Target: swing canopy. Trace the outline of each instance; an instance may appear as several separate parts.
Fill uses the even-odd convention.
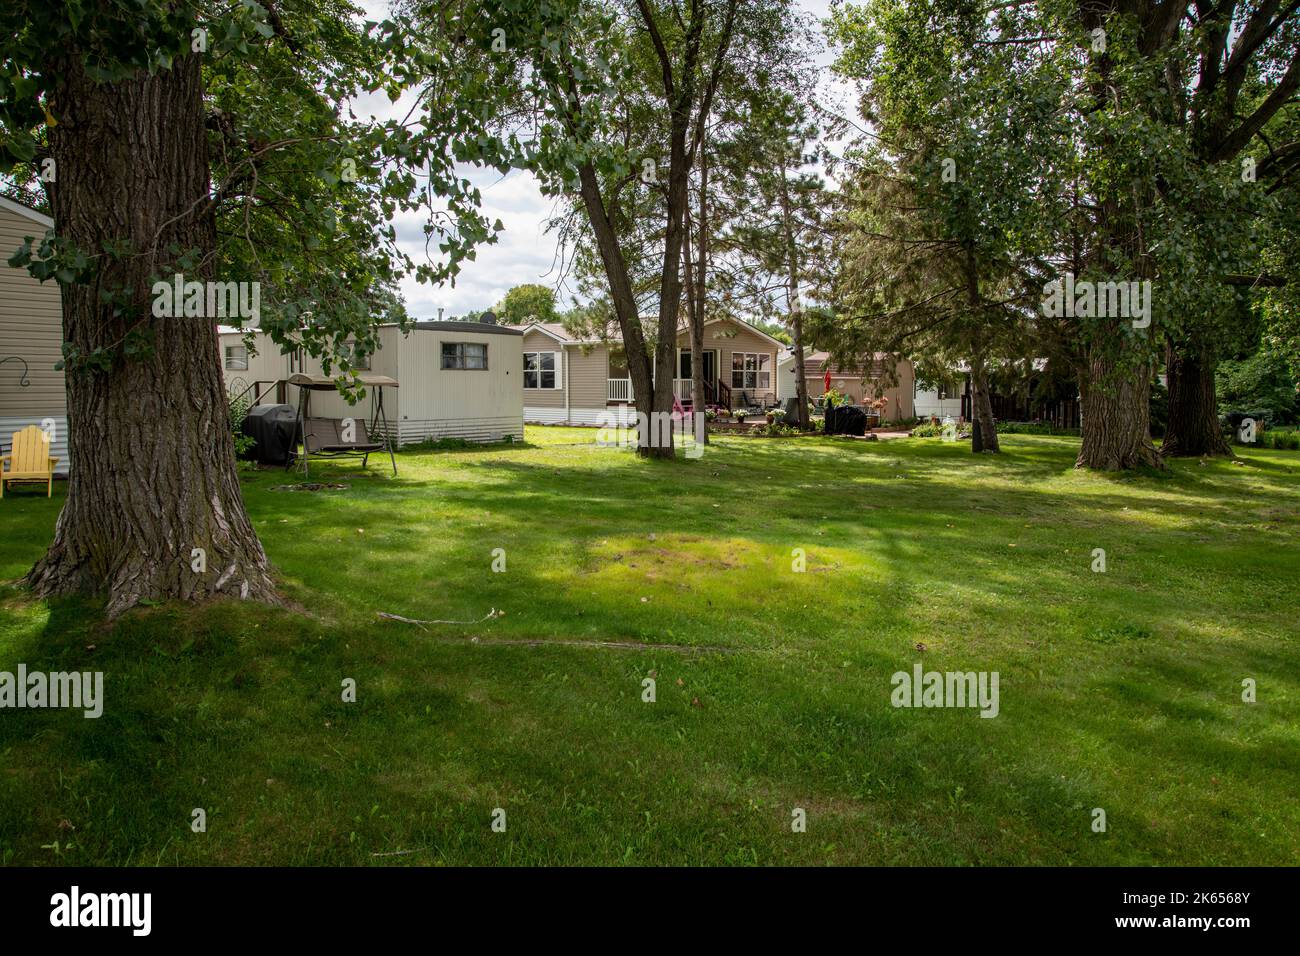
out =
[[[398,380],[387,376],[364,372],[353,377],[358,384],[375,390],[372,417],[368,428],[364,417],[335,418],[313,417],[311,413],[310,393],[314,391],[338,391],[338,383],[334,378],[297,373],[290,376],[288,384],[299,388],[298,425],[302,441],[301,462],[305,476],[309,476],[310,457],[344,457],[361,458],[364,469],[372,452],[388,451],[394,476],[397,472],[390,428],[383,406],[383,388],[398,388]],[[371,436],[382,422],[381,441],[377,441]],[[295,461],[292,455],[285,467],[291,467]]]
[[[337,391],[337,383],[335,379],[327,376],[313,376],[300,373],[296,373],[289,377],[289,384],[302,388],[318,391]],[[389,387],[399,387],[398,381],[392,377],[364,372],[354,375],[355,380],[363,386],[380,388]]]

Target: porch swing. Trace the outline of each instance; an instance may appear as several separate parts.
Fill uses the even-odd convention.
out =
[[[386,417],[383,401],[385,388],[398,388],[398,381],[390,377],[364,372],[356,375],[356,382],[372,391],[372,415],[368,426],[363,416],[352,419],[317,417],[311,414],[311,394],[315,391],[338,391],[338,384],[333,378],[299,373],[290,376],[288,384],[299,388],[297,423],[302,445],[301,460],[305,478],[309,476],[309,461],[312,456],[319,458],[360,458],[365,469],[370,454],[387,450],[394,477],[397,473],[393,445],[392,429]],[[286,464],[286,470],[295,464],[296,448]],[[382,441],[373,440],[378,427]]]

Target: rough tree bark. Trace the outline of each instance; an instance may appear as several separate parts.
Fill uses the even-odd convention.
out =
[[[1187,457],[1231,455],[1231,449],[1222,434],[1218,420],[1215,381],[1216,361],[1211,351],[1192,344],[1180,347],[1170,341],[1166,350],[1166,365],[1169,416],[1161,451],[1162,457]]]
[[[1164,463],[1149,436],[1149,405],[1150,367],[1144,366],[1126,375],[1117,373],[1115,364],[1109,357],[1102,355],[1090,358],[1083,380],[1085,384],[1081,389],[1082,444],[1075,466],[1108,471],[1120,471],[1139,467],[1164,468]]]
[[[690,226],[689,221],[686,233],[688,253],[685,258],[690,289],[688,307],[689,337],[691,352],[692,390],[692,415],[706,415],[707,398],[703,364],[703,342],[706,313],[708,226],[708,156],[705,140],[702,136],[699,147],[701,178],[697,232],[697,259],[693,277],[691,273],[690,240]],[[708,443],[707,423],[703,430],[705,443]],[[721,371],[715,367],[715,377]]]
[[[971,359],[972,421],[979,426],[972,433],[972,453],[980,453],[985,451],[997,453],[1000,449],[989,393],[987,366],[984,348],[978,346],[973,349]],[[965,275],[967,298],[973,315],[978,315],[984,309],[979,286],[978,269],[974,250],[968,246],[965,251]]]
[[[810,425],[802,326],[801,305],[799,294],[800,272],[797,244],[795,240],[785,167],[783,163],[780,173],[780,182],[783,226],[787,264],[787,298],[792,334],[795,370],[797,407],[796,423],[801,430],[807,430]]]
[[[589,160],[579,167],[580,191],[610,288],[612,302],[622,335],[625,356],[636,409],[646,422],[654,422],[655,396],[651,359],[647,352],[645,335],[639,317],[635,298],[625,259],[612,221],[607,211],[594,164]],[[650,428],[639,431],[637,454],[645,458],[652,455]]]
[[[979,426],[977,430],[973,429],[972,442],[972,453],[989,452],[999,453],[1000,448],[994,415],[992,411],[986,361],[981,351],[975,351],[971,361],[972,421]],[[979,440],[974,439],[977,433]]]
[[[116,261],[101,257],[101,268],[90,283],[62,285],[63,340],[82,354],[102,347],[115,349],[108,370],[69,369],[66,380],[71,465],[68,492],[51,547],[29,572],[27,581],[37,595],[104,594],[110,618],[148,599],[200,600],[219,595],[277,601],[267,559],[245,511],[237,476],[215,326],[210,318],[157,318],[152,315],[151,281],[174,273],[167,246],[199,250],[202,266],[186,279],[210,280],[216,238],[203,112],[200,59],[185,56],[169,70],[105,85],[91,81],[77,56],[66,56],[57,71],[63,82],[56,95],[59,122],[48,131],[58,176],[49,189],[56,233],[91,254],[102,253],[106,242],[128,240],[132,254]],[[127,359],[117,347],[133,326],[152,336],[152,354]],[[125,289],[133,306],[119,314],[99,293],[115,287]],[[193,571],[193,548],[206,553],[206,572]]]

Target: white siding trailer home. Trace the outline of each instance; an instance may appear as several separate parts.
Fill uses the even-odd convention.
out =
[[[378,328],[379,349],[364,362],[366,371],[396,379],[399,387],[383,389],[384,412],[398,446],[446,436],[481,442],[523,439],[523,336],[516,330],[488,322],[419,322],[405,334],[394,324]],[[323,375],[322,363],[298,349],[281,350],[265,332],[252,333],[253,352],[247,348],[245,332],[222,326],[218,332],[227,393],[233,398],[245,394],[255,404],[282,403],[298,405],[301,395],[287,382],[293,374]],[[361,415],[370,421],[381,390],[373,389],[355,406],[335,392],[315,392],[311,399],[312,415],[339,418]]]
[[[62,356],[62,313],[60,287],[52,280],[41,284],[24,269],[12,268],[3,262],[30,236],[39,240],[52,225],[52,219],[19,203],[0,196],[0,454],[11,453],[12,434],[32,424],[42,428],[53,422],[51,456],[58,458],[55,473],[66,475],[69,469],[68,435],[64,373],[54,368]]]

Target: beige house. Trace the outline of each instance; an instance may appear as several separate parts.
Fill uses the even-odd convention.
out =
[[[535,323],[515,327],[523,334],[524,416],[528,422],[600,425],[603,414],[626,416],[633,403],[632,383],[618,341],[575,338],[558,323]],[[776,404],[776,362],[784,343],[747,324],[733,319],[718,319],[705,323],[703,367],[708,403],[726,408],[767,406]],[[689,331],[683,327],[678,334],[677,375],[674,380],[674,392],[685,406],[691,403],[691,353]]]
[[[64,373],[54,368],[62,356],[62,316],[60,288],[55,281],[39,282],[26,271],[0,262],[0,454],[10,452],[13,433],[33,423],[52,433],[51,455],[59,459],[55,472],[66,475],[70,466]],[[50,218],[21,204],[0,196],[0,259],[7,259],[29,236],[39,240],[54,225]]]
[[[807,391],[810,400],[815,400],[825,392],[825,374],[829,367],[831,374],[831,386],[859,405],[866,399],[879,397],[888,400],[881,412],[882,420],[896,420],[913,417],[915,402],[915,373],[912,363],[906,359],[877,352],[869,363],[865,361],[853,368],[830,361],[829,353],[822,351],[806,351],[804,360]],[[779,359],[778,384],[780,398],[794,397],[796,391],[794,351],[786,350]],[[889,384],[885,374],[888,362],[895,362],[896,384]]]
[[[523,439],[523,336],[516,330],[495,324],[450,321],[417,323],[406,334],[393,324],[378,327],[379,349],[359,363],[358,368],[398,380],[398,388],[383,390],[384,416],[397,433],[393,436],[397,445],[447,437],[484,442]],[[250,345],[244,332],[223,326],[218,332],[226,391],[233,397],[246,394],[254,404],[299,403],[298,389],[287,385],[292,374],[323,375],[322,364],[299,348],[281,350],[266,333],[254,332]],[[349,405],[340,394],[315,392],[311,399],[312,415],[337,418],[360,415],[372,419],[380,397],[378,390],[372,390],[356,405]]]

